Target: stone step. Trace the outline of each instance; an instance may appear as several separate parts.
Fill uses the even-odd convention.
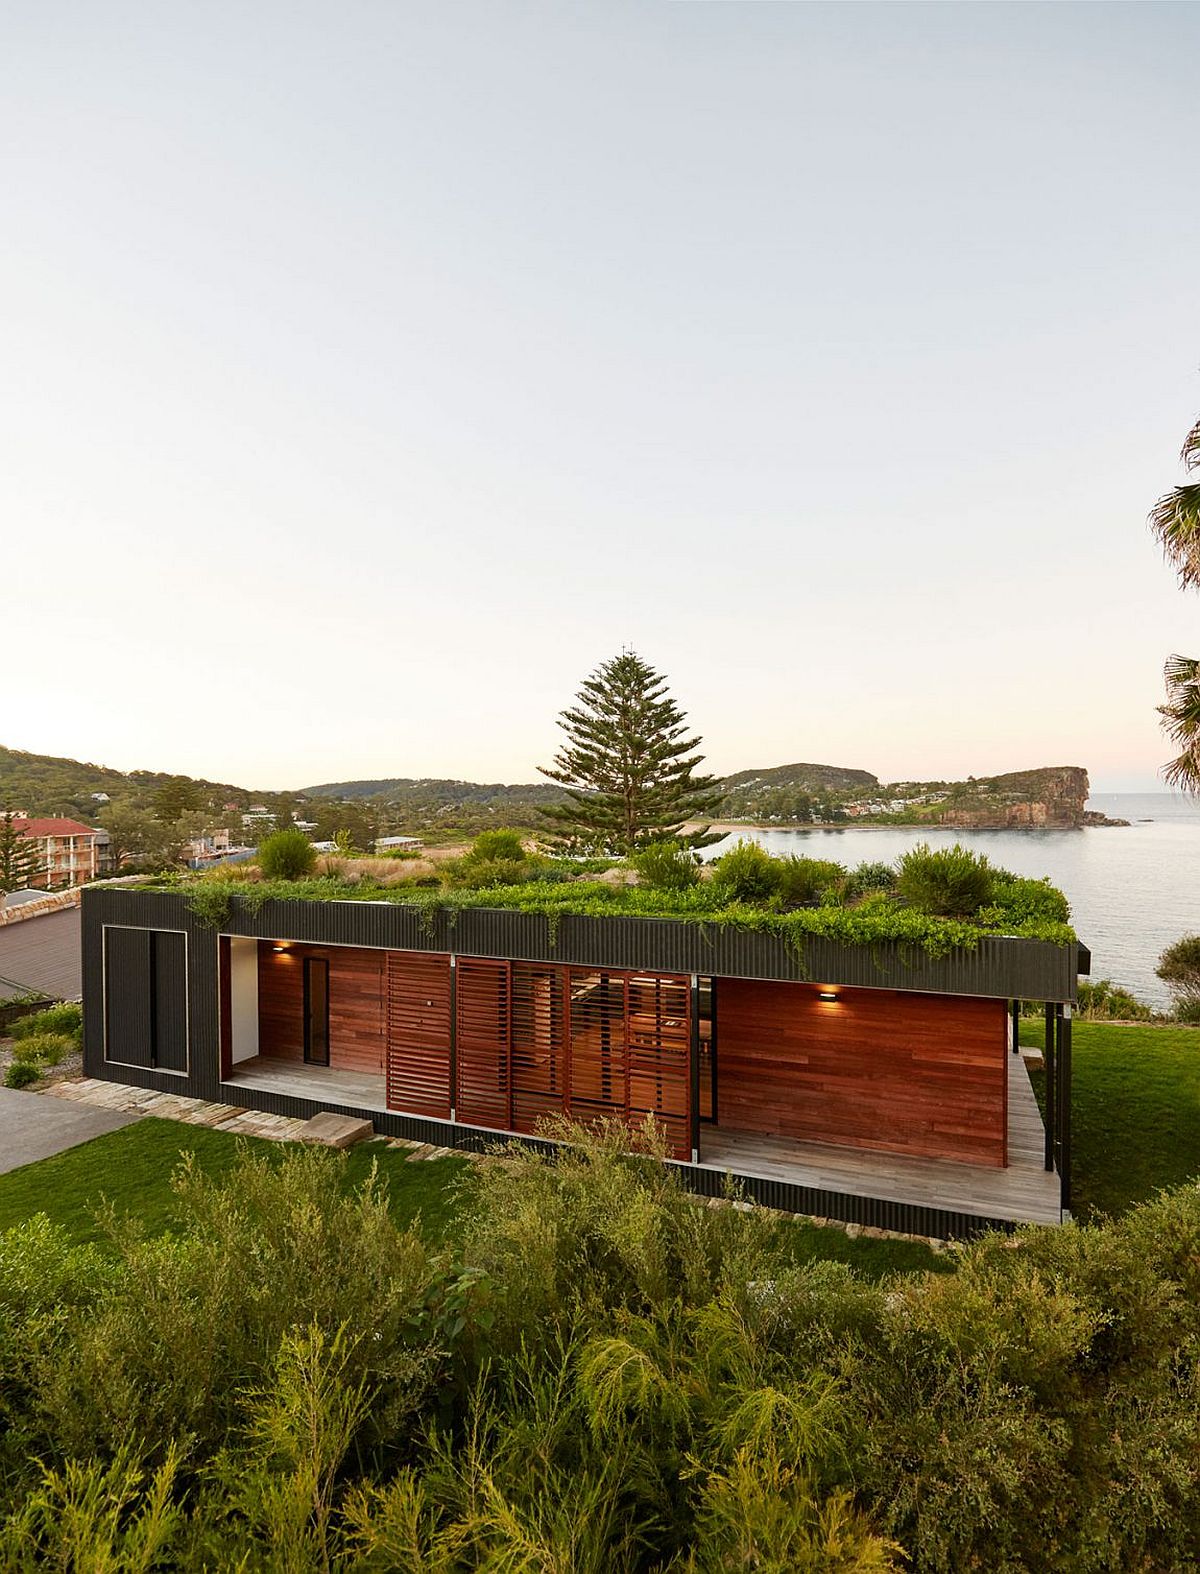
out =
[[[317,1114],[304,1123],[298,1135],[301,1141],[343,1149],[374,1136],[373,1124],[369,1121],[325,1111]]]

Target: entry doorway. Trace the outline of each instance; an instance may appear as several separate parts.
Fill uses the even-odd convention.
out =
[[[305,957],[303,967],[303,1008],[304,1030],[303,1057],[306,1063],[324,1066],[329,1066],[329,963],[326,958]]]

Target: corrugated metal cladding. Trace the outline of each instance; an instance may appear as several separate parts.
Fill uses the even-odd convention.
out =
[[[1080,948],[998,936],[982,938],[975,948],[932,959],[917,945],[850,946],[811,936],[797,951],[776,936],[676,920],[624,916],[600,917],[562,916],[555,925],[542,915],[487,909],[427,912],[388,902],[276,900],[252,914],[244,905],[222,932],[267,938],[558,963],[627,970],[818,982],[837,985],[1068,1003],[1075,1002]],[[90,913],[100,922],[179,928],[201,935],[214,933],[199,924],[182,895],[113,888],[84,890],[85,935]]]

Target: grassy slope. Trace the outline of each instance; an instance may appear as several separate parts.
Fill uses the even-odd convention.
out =
[[[1200,1177],[1200,1029],[1139,1024],[1127,1025],[1076,1021],[1073,1030],[1073,1163],[1074,1211],[1083,1221],[1101,1214],[1115,1214],[1153,1196],[1161,1188],[1181,1185]],[[1042,1028],[1029,1021],[1022,1023],[1021,1042],[1041,1046]],[[1034,1079],[1041,1097],[1040,1076]]]
[[[183,1153],[191,1151],[210,1175],[230,1170],[242,1143],[278,1156],[284,1145],[233,1137],[226,1133],[155,1118],[148,1118],[32,1165],[0,1175],[0,1231],[40,1211],[65,1227],[76,1241],[94,1241],[102,1236],[95,1210],[106,1197],[120,1213],[136,1213],[155,1234],[171,1226],[173,1203],[169,1180]],[[347,1185],[363,1180],[375,1160],[387,1183],[393,1214],[404,1225],[419,1214],[425,1229],[437,1240],[447,1236],[455,1219],[455,1200],[450,1184],[468,1168],[469,1161],[455,1158],[410,1162],[405,1150],[387,1149],[378,1144],[360,1144],[345,1157]],[[788,1234],[791,1253],[797,1262],[820,1259],[842,1261],[871,1277],[951,1266],[917,1242],[852,1239],[836,1229],[818,1228],[801,1220],[786,1220],[780,1225]]]

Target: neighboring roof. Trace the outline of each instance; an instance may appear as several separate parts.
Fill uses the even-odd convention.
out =
[[[8,892],[0,897],[0,906],[13,907],[19,906],[32,901],[44,900],[49,894],[46,890],[32,889],[27,888]]]
[[[58,999],[75,999],[81,995],[81,923],[79,907],[41,915],[0,927],[0,1001],[30,992]]]
[[[93,828],[68,818],[14,818],[13,824],[16,829],[26,836],[37,837],[91,835],[95,834]]]

